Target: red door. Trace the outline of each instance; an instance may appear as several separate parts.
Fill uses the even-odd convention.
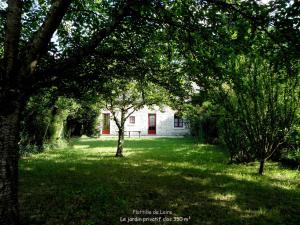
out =
[[[157,134],[156,133],[156,114],[148,114],[148,134],[153,135]]]
[[[108,113],[103,113],[103,125],[102,134],[110,134],[110,114]]]

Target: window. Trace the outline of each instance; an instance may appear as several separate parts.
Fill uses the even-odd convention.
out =
[[[176,114],[174,116],[174,127],[177,128],[175,127],[179,128],[177,127],[183,127],[183,119],[179,116]]]
[[[135,116],[130,116],[129,119],[130,124],[135,124]]]

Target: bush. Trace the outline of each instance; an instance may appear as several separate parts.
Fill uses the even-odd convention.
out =
[[[64,128],[66,119],[68,115],[76,113],[79,106],[74,100],[62,97],[58,97],[50,90],[44,90],[37,95],[30,98],[28,102],[23,113],[23,119],[21,123],[21,140],[19,145],[20,147],[20,154],[22,155],[40,152],[48,148],[52,148],[60,146],[65,144],[64,135]]]
[[[215,108],[212,103],[208,101],[203,101],[205,102],[195,104],[187,105],[184,112],[184,117],[188,119],[191,131],[191,135],[195,137],[195,139],[200,141],[203,142],[211,144],[215,144],[219,143],[219,139],[218,122],[219,118],[215,113]]]
[[[280,160],[283,165],[291,168],[295,168],[299,170],[300,168],[300,149],[296,149],[298,150],[288,152],[285,156],[283,156],[281,160]]]
[[[52,97],[51,91],[47,91],[45,90],[37,95],[30,98],[29,102],[27,104],[23,113],[23,119],[21,123],[21,130],[20,151],[22,154],[26,151],[30,152],[41,151],[43,148],[44,143],[47,138],[49,128],[51,119],[51,109],[55,102],[55,98]]]
[[[236,121],[223,118],[219,123],[220,135],[222,142],[227,146],[230,156],[230,163],[247,163],[251,162],[255,160],[255,156],[250,147],[249,146],[250,144],[243,130],[237,125],[239,123]]]
[[[66,131],[67,135],[65,135],[69,138],[73,136],[80,136],[84,135],[91,136],[96,136],[97,134],[97,130],[95,129],[98,121],[99,113],[99,108],[90,106],[82,106],[78,111],[76,114],[69,115],[66,121]]]
[[[300,168],[300,126],[295,126],[293,130],[287,138],[286,143],[286,148],[282,149],[282,153],[279,161],[285,166],[293,168]]]

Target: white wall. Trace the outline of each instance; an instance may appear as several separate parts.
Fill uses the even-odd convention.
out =
[[[161,112],[158,106],[151,108],[145,107],[140,110],[133,113],[132,116],[135,116],[135,124],[130,124],[128,118],[125,124],[125,131],[141,131],[141,135],[145,136],[148,135],[148,114],[156,114],[156,136],[178,136],[187,135],[191,132],[184,122],[183,127],[177,128],[174,127],[174,117],[175,111],[170,108],[166,106]],[[117,135],[118,129],[111,115],[110,126],[110,135]],[[110,113],[106,110],[102,110],[101,113]],[[133,135],[138,135],[137,133],[133,133]]]

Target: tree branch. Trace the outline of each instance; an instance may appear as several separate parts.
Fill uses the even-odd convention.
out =
[[[139,2],[136,0],[127,0],[121,8],[115,9],[115,11],[109,22],[102,28],[95,32],[87,43],[76,49],[73,52],[69,57],[53,65],[53,64],[49,66],[45,69],[43,71],[39,71],[38,74],[35,74],[35,79],[41,80],[41,75],[48,77],[53,75],[53,71],[58,71],[59,73],[81,63],[86,57],[91,55],[97,51],[96,49],[101,42],[112,33],[114,32],[117,27],[124,19],[128,14],[129,16],[130,9],[133,4]]]
[[[128,114],[125,118],[125,122],[136,110],[137,109],[133,109],[133,111]]]
[[[110,104],[110,108],[106,102],[106,108],[112,113],[113,117],[114,120],[118,128],[120,129],[121,125],[121,124],[117,117],[116,113],[113,108],[113,101],[111,97],[109,98]]]
[[[26,55],[26,59],[25,63],[28,64],[24,66],[28,67],[29,65],[30,73],[31,71],[32,73],[36,66],[37,62],[45,52],[53,34],[61,23],[63,17],[67,11],[68,8],[72,1],[73,0],[55,0],[52,5],[46,18],[44,22],[37,32],[35,36],[32,41],[28,45],[28,51]]]
[[[113,118],[116,124],[119,129],[121,128],[121,123],[118,119],[115,111],[111,110],[110,110],[113,115]]]
[[[135,106],[133,105],[131,105],[129,106],[123,110],[127,111],[126,112]],[[134,104],[133,102],[132,104]]]

